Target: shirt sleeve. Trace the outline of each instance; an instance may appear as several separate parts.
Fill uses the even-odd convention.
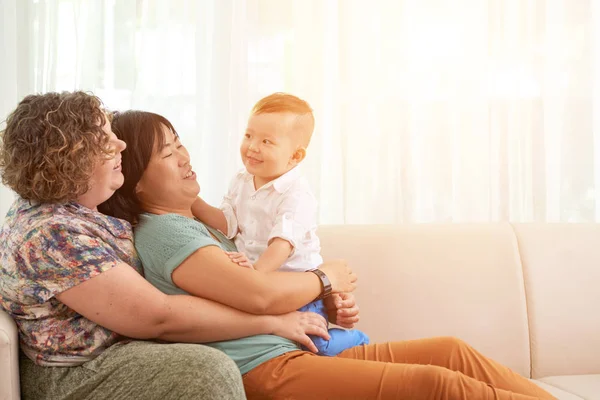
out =
[[[293,246],[292,254],[301,242],[310,236],[310,232],[316,224],[317,216],[317,202],[313,195],[309,192],[295,192],[284,196],[276,211],[275,222],[274,226],[270,233],[268,240],[269,244],[275,238],[280,238],[289,242]]]
[[[236,204],[235,204],[238,192],[241,187],[241,175],[239,172],[231,181],[227,194],[224,196],[223,201],[220,207],[224,214],[227,222],[227,232],[223,232],[228,239],[232,239],[237,235],[239,228],[236,212]]]
[[[196,251],[201,248],[212,245],[219,246],[217,242],[212,238],[203,224],[190,218],[174,214],[165,214],[167,215],[154,216],[148,221],[143,222],[135,231],[135,244],[142,261],[146,277],[151,281],[157,277],[169,284],[173,284],[171,276],[174,270]]]
[[[70,225],[62,223],[55,223],[36,229],[19,250],[21,272],[31,285],[26,289],[32,292],[27,293],[36,299],[41,303],[110,269],[123,262],[112,247],[88,231],[85,226]]]

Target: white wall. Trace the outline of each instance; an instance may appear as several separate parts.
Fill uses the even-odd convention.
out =
[[[14,193],[5,187],[1,185],[0,186],[0,224],[2,220],[3,221],[6,214],[14,198]]]
[[[19,100],[29,89],[29,85],[26,78],[24,83],[23,75],[28,74],[18,74],[18,65],[24,66],[23,60],[18,60],[17,49],[17,45],[26,45],[26,38],[20,38],[17,42],[17,23],[26,16],[17,13],[16,0],[2,0],[0,3],[0,25],[2,29],[0,33],[0,72],[0,131],[5,127],[4,121],[7,116],[16,106]],[[0,222],[3,221],[6,214],[14,198],[14,193],[0,184]],[[14,79],[15,75],[19,78]]]

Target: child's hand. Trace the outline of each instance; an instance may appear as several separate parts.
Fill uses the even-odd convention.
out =
[[[244,253],[236,252],[226,252],[226,253],[233,262],[238,264],[240,266],[249,268],[254,269],[253,265],[252,264]]]

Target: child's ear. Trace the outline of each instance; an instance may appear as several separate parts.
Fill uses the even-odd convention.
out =
[[[306,149],[303,147],[301,147],[296,150],[292,156],[292,158],[291,160],[294,165],[296,165],[303,161],[306,155]]]

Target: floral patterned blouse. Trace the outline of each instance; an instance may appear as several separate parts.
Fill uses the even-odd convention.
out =
[[[56,204],[37,204],[18,198],[8,212],[0,233],[0,307],[10,314],[17,324],[19,329],[21,348],[35,363],[45,366],[70,366],[79,365],[94,358],[107,348],[119,340],[119,335],[89,320],[58,301],[55,296],[124,262],[141,272],[141,264],[134,248],[131,226],[125,221],[104,215],[76,203]]]

